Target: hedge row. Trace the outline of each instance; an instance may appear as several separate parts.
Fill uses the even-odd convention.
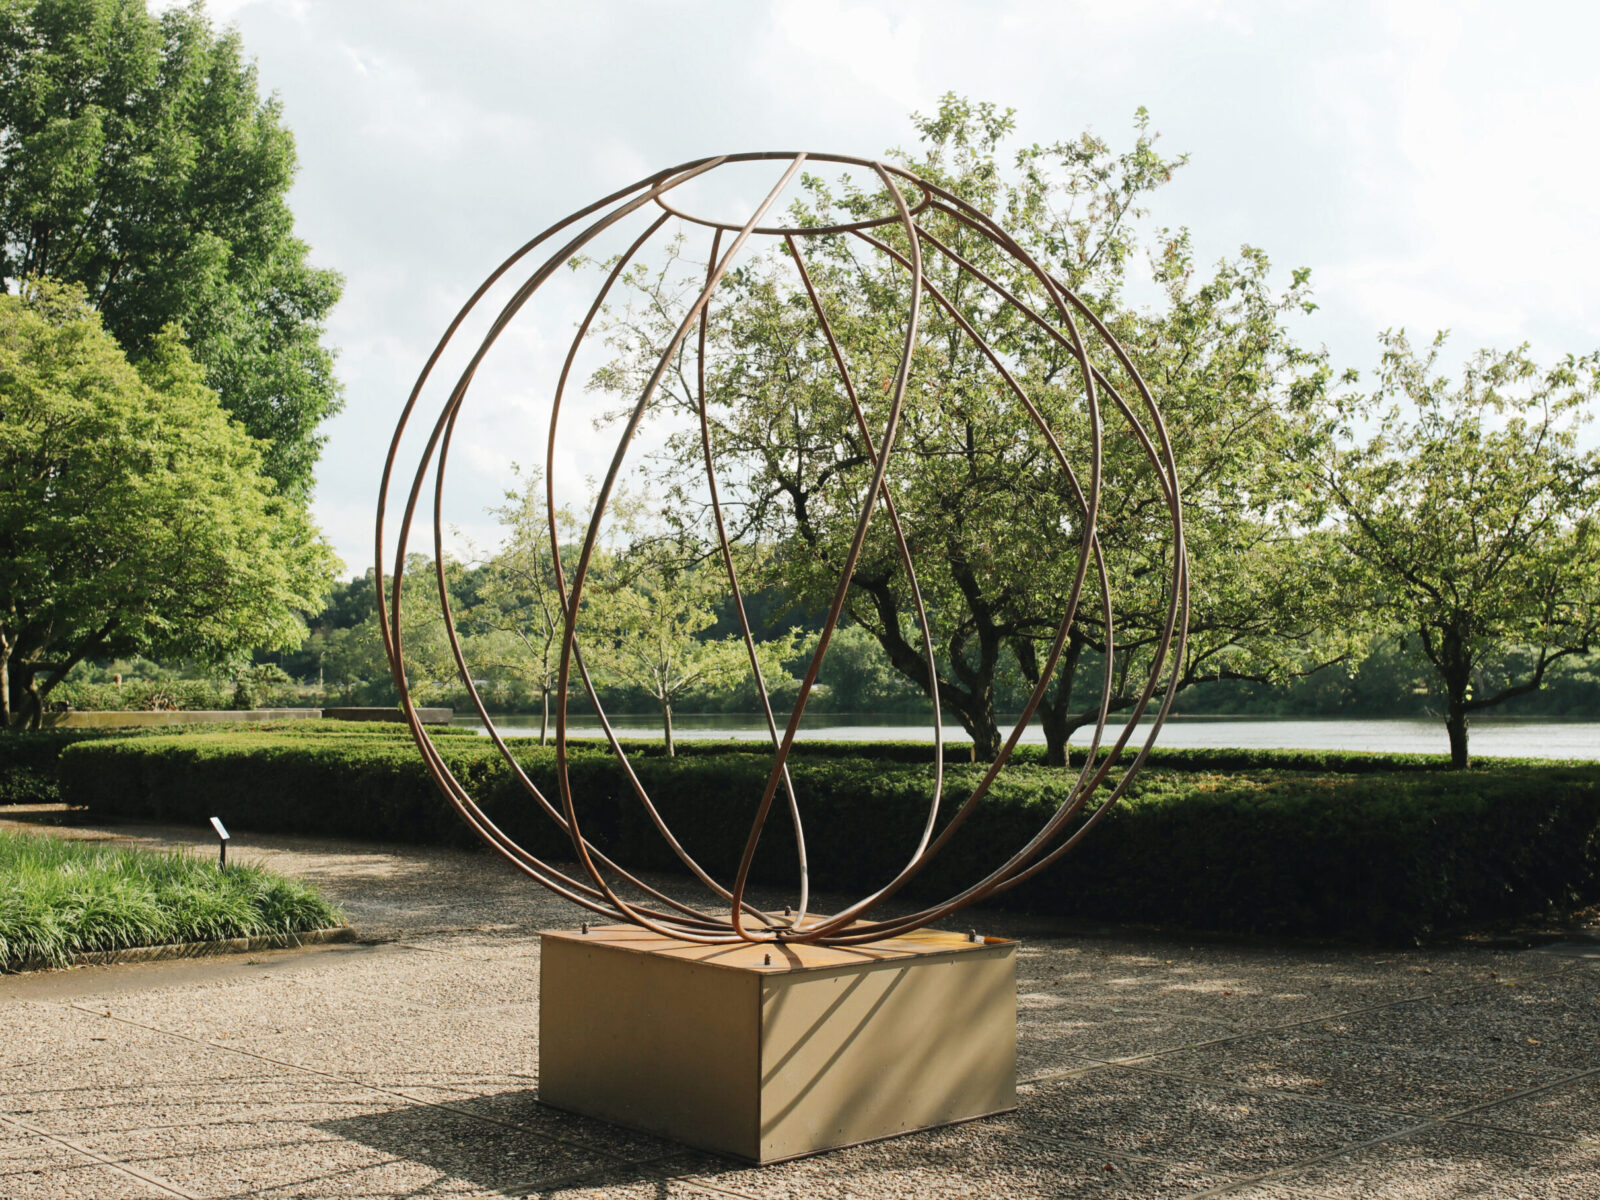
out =
[[[408,732],[395,723],[297,720],[280,722],[177,725],[131,730],[101,729],[50,730],[0,736],[0,804],[56,803],[61,799],[55,766],[62,748],[80,741],[145,737],[219,737],[266,731],[291,739],[339,737],[390,741],[411,751]],[[1447,756],[1268,749],[1158,749],[1151,754],[1150,767],[1181,771],[1293,770],[1358,774],[1439,770],[1448,763]],[[795,759],[871,759],[880,763],[931,764],[933,745],[914,741],[803,740],[794,744]],[[681,740],[676,748],[679,759],[735,754],[763,757],[771,754],[770,744],[760,739]],[[621,744],[634,759],[664,757],[662,741],[625,739]],[[432,738],[462,738],[488,744],[475,730],[462,727],[430,726]],[[1015,766],[1044,764],[1043,746],[1018,746],[1011,761]],[[594,739],[569,739],[571,751],[610,753],[606,742]],[[970,744],[959,742],[947,747],[947,763],[963,762]],[[1497,766],[1545,767],[1541,760],[1497,760]],[[535,742],[519,738],[512,742],[531,751]]]
[[[1268,769],[1359,774],[1441,770],[1449,766],[1449,755],[1265,748],[1168,748],[1157,746],[1149,755],[1149,766],[1181,771],[1223,771]],[[794,742],[793,755],[800,758],[869,758],[881,762],[921,764],[933,762],[933,743],[921,741],[870,741],[805,739]],[[716,740],[708,739],[678,740],[675,753],[680,757],[735,753],[771,755],[771,743],[761,738]],[[1017,745],[1007,765],[1044,765],[1046,750],[1042,744]],[[629,756],[664,757],[662,740],[619,740]],[[1546,759],[1479,759],[1490,767],[1545,767],[1551,761]],[[970,741],[946,743],[945,762],[956,763],[970,759]],[[606,748],[606,742],[592,739],[569,739],[569,746]],[[1084,747],[1072,746],[1074,767],[1083,763]],[[1138,749],[1136,743],[1124,752],[1124,762]],[[1096,759],[1106,758],[1110,750],[1102,745]]]
[[[1005,904],[1072,917],[1145,922],[1212,930],[1393,939],[1459,926],[1566,911],[1600,900],[1600,765],[1498,765],[1462,774],[1397,767],[1342,773],[1263,766],[1252,751],[1250,770],[1177,769],[1168,761],[1141,774],[1129,799],[1068,859],[1005,897]],[[439,795],[408,741],[396,736],[320,736],[244,732],[81,741],[61,754],[64,798],[100,813],[194,823],[219,815],[233,828],[476,846],[474,836]],[[926,815],[931,767],[806,752],[794,760],[815,886],[859,895],[877,887],[911,851]],[[685,846],[713,875],[730,878],[768,767],[762,756],[741,750],[635,757],[635,770]],[[1008,768],[959,838],[906,889],[910,898],[939,899],[978,879],[1024,843],[1056,807],[1070,776],[1026,763]],[[682,869],[649,822],[610,755],[591,744],[574,748],[570,766],[586,834],[615,859],[638,871]],[[484,740],[443,734],[436,739],[442,754],[496,824],[542,857],[571,860],[571,847]],[[789,885],[794,878],[792,833],[780,812],[770,823],[753,871],[758,882]],[[537,786],[556,803],[553,750],[518,742],[517,756]],[[946,806],[963,799],[980,769],[962,765],[947,770]]]
[[[403,727],[389,723],[309,719],[276,722],[202,723],[126,729],[104,728],[51,729],[31,732],[13,731],[0,733],[0,804],[41,804],[61,802],[57,767],[59,756],[66,747],[85,741],[122,740],[137,738],[218,737],[269,732],[274,736],[293,740],[309,738],[365,739],[411,746],[409,735]],[[478,737],[471,729],[431,727],[432,737]]]

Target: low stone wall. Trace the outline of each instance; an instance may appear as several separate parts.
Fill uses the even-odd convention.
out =
[[[403,716],[397,708],[365,708],[339,707],[325,709],[299,708],[236,710],[122,711],[73,711],[45,714],[44,727],[53,729],[96,728],[130,728],[171,725],[323,719],[355,721],[403,721]],[[418,708],[421,723],[435,725],[448,724],[453,714],[452,708]]]
[[[396,707],[330,707],[321,710],[321,715],[327,719],[355,721],[403,722],[403,713]],[[453,709],[441,707],[421,707],[416,710],[422,724],[448,724],[453,716]]]

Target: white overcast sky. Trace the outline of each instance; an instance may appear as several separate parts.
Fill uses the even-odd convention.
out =
[[[1136,108],[1145,105],[1168,153],[1189,152],[1192,161],[1152,203],[1156,223],[1190,226],[1202,263],[1259,245],[1281,273],[1310,266],[1321,309],[1301,330],[1343,366],[1372,367],[1378,330],[1403,326],[1419,338],[1448,327],[1456,351],[1530,341],[1544,358],[1600,347],[1597,121],[1600,117],[1600,6],[1588,0],[1517,4],[1279,0],[1094,0],[564,0],[212,0],[213,18],[235,24],[297,138],[301,166],[291,203],[316,262],[342,271],[348,284],[328,329],[348,398],[345,411],[328,425],[315,511],[352,574],[371,565],[371,525],[382,453],[413,376],[457,305],[504,255],[550,222],[654,169],[706,154],[757,149],[809,149],[873,157],[913,141],[907,113],[932,110],[946,90],[1016,108],[1021,141],[1052,141],[1090,129],[1125,147]],[[509,480],[509,464],[543,458],[519,412],[518,369],[539,377],[576,314],[559,296],[545,327],[528,331],[483,391],[453,459],[451,519],[481,541],[493,535],[481,513]],[[574,475],[603,469],[595,444],[578,437]]]

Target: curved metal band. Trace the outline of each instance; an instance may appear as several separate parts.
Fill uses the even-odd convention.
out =
[[[763,152],[699,159],[650,175],[552,226],[507,258],[463,305],[425,363],[400,416],[383,468],[375,533],[379,625],[409,727],[428,769],[453,807],[492,848],[537,882],[594,912],[681,939],[709,943],[797,941],[847,945],[907,932],[1031,879],[1078,845],[1126,792],[1170,710],[1186,648],[1189,576],[1177,475],[1170,439],[1148,387],[1104,323],[986,214],[899,166],[846,156]],[[808,859],[799,797],[788,763],[801,720],[839,619],[880,498],[909,587],[930,680],[938,680],[931,624],[889,481],[919,340],[921,298],[925,292],[977,350],[1049,447],[1083,524],[1070,594],[1024,712],[974,789],[940,829],[944,763],[939,698],[934,688],[936,769],[927,819],[913,852],[888,883],[831,916],[809,918]],[[630,444],[667,370],[697,327],[695,402],[718,547],[775,751],[731,888],[717,882],[683,849],[633,770],[583,663],[578,634],[583,594],[605,515]],[[752,236],[781,237],[789,250],[870,468],[834,596],[787,722],[780,733],[762,674],[722,510],[705,389],[709,303],[733,260]],[[446,586],[443,499],[450,444],[477,368],[527,301],[560,266],[607,229],[651,203],[662,211],[613,266],[568,349],[551,409],[545,483],[552,565],[563,625],[555,726],[559,805],[540,793],[496,728],[468,669]],[[619,275],[667,221],[672,218],[715,230],[704,286],[677,328],[625,424],[569,580],[562,560],[554,507],[556,430],[572,362]],[[1043,698],[1077,617],[1079,597],[1092,566],[1106,651],[1097,726],[1084,765],[1056,809],[1027,844],[957,895],[908,915],[868,922],[866,914],[898,891],[953,839],[1001,772]],[[450,650],[473,705],[520,786],[568,836],[582,871],[576,877],[531,855],[487,818],[422,728],[406,679],[401,617],[406,550],[420,495],[432,470],[434,574]],[[1102,395],[1109,397],[1151,469],[1173,530],[1166,618],[1152,648],[1146,684],[1129,706],[1128,719],[1104,754],[1099,753],[1110,710],[1114,653],[1110,579],[1097,534],[1103,470]],[[908,272],[909,312],[883,430],[875,439],[824,304],[804,261],[798,238],[854,235]],[[724,917],[707,914],[648,885],[599,852],[583,833],[567,752],[567,700],[575,667],[635,798],[684,866],[729,908]],[[960,307],[925,273],[922,245],[1041,330],[1076,363],[1084,400],[1090,460],[1086,487],[1040,408]],[[593,216],[595,220],[555,251],[513,291],[455,383],[423,447],[396,536],[392,588],[384,586],[384,528],[399,451],[416,406],[447,346],[492,288],[523,258],[573,225]],[[873,169],[895,210],[894,216],[815,227],[761,226],[760,221],[806,160]],[[741,227],[684,214],[663,198],[679,185],[727,163],[786,161],[784,175]],[[793,822],[801,884],[799,914],[780,916],[759,911],[744,901],[756,850],[780,787]],[[1013,261],[1055,314],[1052,320],[919,222],[929,216],[956,222]],[[1110,775],[1156,696],[1160,697],[1152,727],[1126,770],[1092,815],[1072,826]],[[1137,396],[1140,415],[1089,352],[1090,341],[1108,351]],[[901,232],[905,246],[896,248],[868,231]],[[624,899],[619,883],[645,896],[645,903]],[[921,193],[916,205],[906,203],[902,183]],[[718,256],[723,233],[735,233],[730,249]]]

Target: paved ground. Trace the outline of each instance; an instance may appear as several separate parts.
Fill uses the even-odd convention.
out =
[[[1574,944],[1535,951],[1364,951],[1198,942],[1151,935],[1077,936],[1007,915],[979,915],[982,932],[1019,936],[1020,1108],[1014,1114],[772,1167],[755,1169],[544,1108],[538,1098],[536,929],[573,925],[578,915],[482,855],[239,834],[234,852],[318,881],[373,944],[188,963],[95,968],[0,978],[0,1197],[468,1197],[1028,1197],[1510,1197],[1600,1198],[1600,944]],[[193,835],[143,826],[62,832],[166,843]]]

